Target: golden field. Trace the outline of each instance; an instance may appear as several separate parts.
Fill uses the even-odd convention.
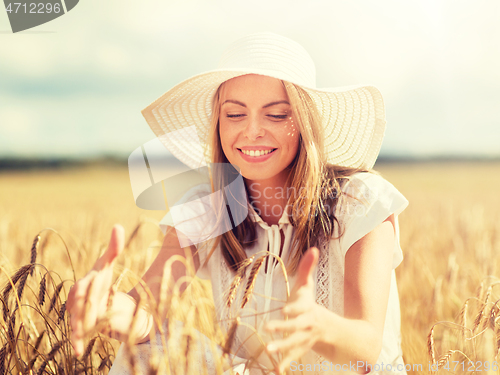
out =
[[[448,353],[451,361],[466,361],[464,354],[474,361],[493,361],[497,350],[495,342],[498,311],[496,304],[495,278],[500,276],[500,162],[383,164],[375,168],[407,197],[411,205],[399,217],[402,249],[406,258],[397,269],[398,284],[401,304],[403,352],[406,364],[422,364],[423,373],[429,372],[428,335],[434,323],[441,321],[455,322],[465,325],[466,329],[449,324],[436,326],[432,336],[435,357]],[[0,173],[0,287],[7,285],[7,274],[12,275],[20,267],[30,262],[30,250],[35,236],[40,233],[36,263],[43,265],[63,280],[59,299],[53,309],[60,309],[74,277],[67,252],[71,257],[77,279],[90,269],[98,255],[106,246],[114,223],[122,224],[128,236],[141,224],[118,264],[117,274],[126,267],[138,275],[152,262],[161,242],[162,234],[156,225],[166,212],[141,210],[134,205],[127,169],[121,168],[82,168],[74,170]],[[23,297],[27,304],[38,295],[37,284],[43,273],[39,266]],[[39,352],[47,351],[36,364],[49,358],[53,343],[47,340],[39,344]],[[36,311],[26,314],[24,325],[32,325],[41,333]],[[46,373],[73,373],[70,365],[58,369],[48,363]],[[0,326],[0,349],[7,345],[8,326]],[[126,290],[135,284],[126,277],[120,289]],[[116,341],[110,340],[109,352],[118,347]],[[10,369],[15,373],[21,370],[10,362]],[[493,373],[479,368],[476,362],[476,372]],[[462,311],[463,304],[470,297],[467,309]],[[208,291],[210,287],[204,282],[201,290]],[[26,352],[34,348],[21,343]],[[16,331],[28,330],[16,324]],[[100,373],[87,368],[86,373]],[[48,294],[55,292],[56,282]],[[60,237],[52,231],[44,228],[51,228],[59,233]],[[444,369],[438,373],[449,373]]]

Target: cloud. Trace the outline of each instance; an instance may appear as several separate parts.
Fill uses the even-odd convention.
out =
[[[317,65],[318,88],[368,83],[381,88],[387,106],[388,128],[382,150],[413,150],[423,153],[442,150],[444,141],[448,149],[465,150],[464,143],[469,143],[468,152],[483,151],[498,134],[499,122],[496,112],[500,89],[500,51],[498,44],[500,25],[496,19],[500,6],[496,0],[479,0],[473,3],[460,0],[405,2],[397,0],[371,1],[317,0],[310,1],[252,1],[229,0],[205,1],[110,0],[105,2],[83,1],[70,13],[38,28],[56,32],[48,34],[25,33],[0,35],[0,125],[0,146],[6,147],[9,142],[1,139],[16,139],[7,147],[21,153],[33,150],[57,150],[65,139],[71,150],[101,152],[138,147],[137,140],[148,141],[151,133],[139,111],[180,81],[198,73],[215,68],[222,51],[237,38],[252,32],[266,30],[282,34],[298,41],[309,51]],[[31,146],[18,140],[24,128],[38,135],[38,143]],[[6,29],[8,20],[0,16],[0,28]],[[116,137],[119,129],[126,129],[126,133]],[[477,133],[468,133],[472,127]]]
[[[71,97],[55,99],[51,98],[27,98],[21,102],[13,98],[2,98],[0,110],[0,156],[18,155],[35,156],[69,156],[74,157],[101,154],[118,154],[125,157],[137,147],[155,137],[138,109],[142,106],[135,98],[121,97],[115,97],[103,104],[100,97]]]
[[[10,140],[28,137],[36,125],[36,114],[28,109],[17,105],[13,105],[0,112],[0,124],[2,124],[2,134],[5,138]]]

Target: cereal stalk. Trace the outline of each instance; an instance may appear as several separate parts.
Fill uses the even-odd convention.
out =
[[[237,290],[240,284],[242,279],[245,275],[247,267],[253,262],[254,256],[251,257],[246,259],[240,264],[237,272],[235,277],[232,282],[228,292],[227,302],[226,304],[229,309],[231,307],[236,295]]]
[[[247,305],[249,301],[256,283],[257,277],[258,274],[263,265],[263,263],[266,257],[266,255],[264,255],[256,260],[251,269],[248,280],[246,286],[244,294],[242,299],[241,308],[243,308]]]

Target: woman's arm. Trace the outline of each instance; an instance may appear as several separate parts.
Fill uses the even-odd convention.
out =
[[[317,322],[321,327],[322,335],[312,349],[327,358],[341,364],[359,361],[375,365],[382,347],[382,338],[389,295],[395,234],[394,215],[391,215],[375,229],[352,245],[345,256],[344,293],[344,317],[341,317],[326,309],[321,309],[320,316]]]
[[[200,267],[199,257],[194,244],[187,248],[181,248],[176,230],[172,227],[168,227],[161,249],[153,262],[142,278],[143,282],[148,286],[155,301],[160,301],[162,277],[165,265],[172,256],[178,256],[184,259],[190,264],[194,265],[194,275]],[[174,283],[181,278],[188,275],[185,264],[181,261],[176,261],[171,264],[171,277]],[[155,329],[150,314],[147,313],[150,322],[144,332],[144,337],[138,338],[137,343],[146,342],[149,338],[150,332]],[[134,300],[138,301],[140,297],[139,289],[139,285],[128,292],[128,296],[132,297]],[[182,283],[179,288],[179,292],[183,293],[189,285],[189,278],[186,278],[186,282]],[[166,318],[167,311],[163,311],[163,316],[160,317],[162,321]],[[168,300],[167,295],[163,298]]]
[[[332,363],[346,365],[346,371],[352,370],[352,364],[363,363],[375,364],[381,351],[383,330],[389,294],[395,236],[394,215],[391,215],[376,228],[352,245],[345,256],[344,297],[344,318],[317,304],[314,299],[314,283],[312,276],[318,257],[317,250],[306,252],[299,266],[297,281],[289,301],[283,309],[290,319],[286,321],[273,321],[268,324],[268,330],[288,333],[288,337],[269,344],[268,350],[272,352],[281,352],[283,356],[278,371],[281,373],[290,366],[290,362],[299,358],[311,348]],[[360,367],[355,370],[364,372]]]
[[[135,319],[134,327],[131,327],[139,296],[137,288],[128,293],[116,292],[109,307],[108,302],[112,284],[112,278],[113,264],[122,251],[124,243],[124,229],[117,224],[113,229],[110,242],[107,251],[98,259],[93,268],[84,278],[78,280],[68,295],[67,308],[71,316],[72,336],[72,342],[77,355],[81,355],[83,351],[83,339],[85,335],[95,329],[104,318],[109,317],[108,325],[103,328],[103,332],[122,341],[134,336],[136,343],[147,341],[149,335],[154,326],[151,314],[144,308],[139,310]],[[176,230],[168,230],[159,253],[143,278],[150,289],[154,298],[159,302],[161,281],[165,264],[173,255],[178,255],[184,258],[193,258],[195,273],[199,266],[199,260],[194,246],[185,249],[181,248],[177,237]],[[181,262],[175,262],[171,272],[174,282],[186,274],[186,266]],[[180,287],[181,292],[187,288],[187,282]]]

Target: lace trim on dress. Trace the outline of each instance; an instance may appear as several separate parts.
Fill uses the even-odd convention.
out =
[[[317,268],[316,287],[316,302],[321,305],[330,310],[331,310],[331,297],[329,281],[330,257],[328,242],[323,239],[318,243],[319,251],[319,256]],[[326,360],[322,355],[316,355],[315,360],[316,363],[321,363]]]
[[[331,310],[329,286],[329,268],[330,258],[327,243],[326,241],[322,240],[318,247],[320,247],[317,269],[316,297],[316,302],[330,310]]]

